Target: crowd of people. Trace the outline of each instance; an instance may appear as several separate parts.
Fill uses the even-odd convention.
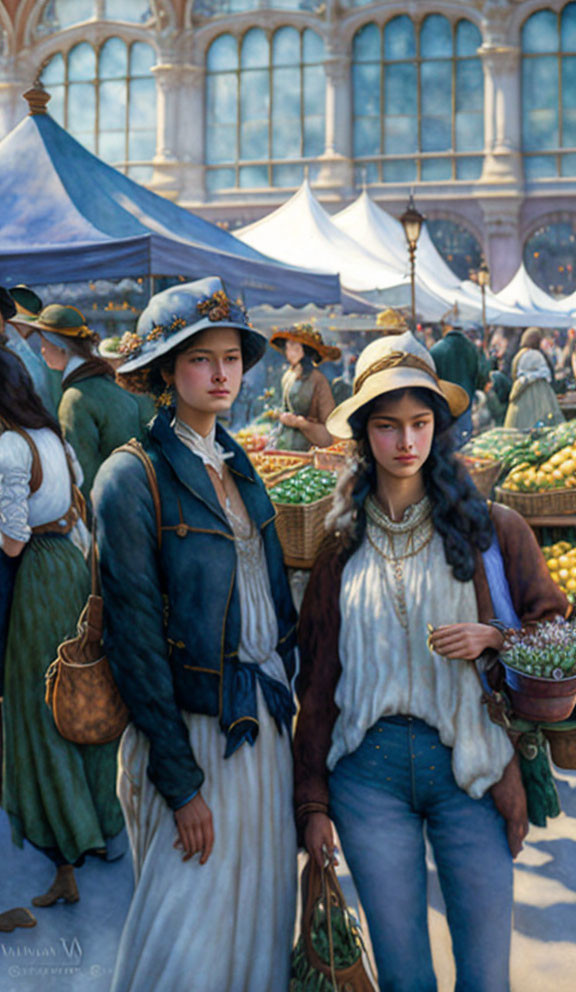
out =
[[[507,992],[513,903],[512,863],[528,830],[526,795],[514,741],[482,703],[481,673],[496,687],[502,678],[498,657],[511,607],[522,624],[567,615],[567,601],[550,576],[531,529],[514,511],[483,501],[454,452],[471,433],[482,395],[493,418],[524,428],[561,418],[553,385],[559,364],[575,362],[572,336],[560,356],[551,356],[540,331],[528,329],[512,349],[508,335],[494,333],[488,353],[453,322],[433,344],[426,328],[413,335],[401,314],[388,311],[337,397],[319,366],[342,359],[313,326],[299,324],[274,334],[269,343],[286,356],[276,445],[295,452],[347,438],[355,451],[338,481],[323,546],[312,570],[298,619],[267,490],[245,452],[221,424],[241,391],[243,374],[262,360],[269,344],[216,276],[168,289],[151,298],[133,334],[99,343],[76,308],[42,303],[28,287],[0,291],[0,645],[3,679],[3,805],[16,844],[31,843],[53,861],[56,878],[32,903],[41,908],[81,897],[75,874],[87,856],[111,859],[122,855],[126,827],[134,866],[135,890],[120,942],[111,992],[288,992],[297,892],[297,850],[300,843],[319,864],[336,857],[335,827],[368,921],[381,990],[431,992],[436,988],[427,923],[425,830],[433,849],[447,909],[459,987],[482,992]],[[89,592],[89,530],[97,544],[104,609],[104,649],[131,721],[119,742],[78,746],[60,736],[44,698],[44,675],[61,642],[70,635]],[[20,908],[0,915],[0,929],[32,924]],[[124,448],[130,438],[140,440],[142,459]]]

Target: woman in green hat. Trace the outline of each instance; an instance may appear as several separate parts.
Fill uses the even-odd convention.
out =
[[[13,842],[22,848],[25,839],[39,849],[56,865],[56,878],[47,892],[32,901],[43,908],[62,900],[75,903],[79,897],[73,870],[89,852],[105,853],[107,841],[122,832],[123,818],[115,793],[116,744],[80,747],[61,737],[44,699],[46,670],[57,654],[58,645],[74,630],[90,588],[87,564],[73,541],[79,518],[73,499],[74,463],[71,450],[64,442],[59,424],[43,407],[22,361],[7,348],[0,347],[0,551],[18,564],[7,628],[3,709],[4,723],[4,774],[2,804],[10,820]],[[0,573],[0,601],[5,595]]]
[[[58,408],[58,417],[65,439],[72,445],[82,468],[84,480],[81,488],[89,509],[90,492],[98,468],[113,450],[133,437],[139,437],[141,431],[138,403],[115,383],[109,365],[94,352],[99,337],[87,327],[83,314],[74,307],[51,304],[43,309],[30,326],[42,336],[42,355],[49,368],[61,371],[63,395]]]

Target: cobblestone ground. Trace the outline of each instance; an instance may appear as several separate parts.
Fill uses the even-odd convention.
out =
[[[123,920],[131,897],[132,879],[129,854],[111,865],[91,858],[78,873],[81,901],[73,906],[62,905],[36,911],[38,927],[0,935],[0,992],[107,992]],[[512,964],[512,992],[574,992],[576,982],[576,773],[559,774],[558,783],[564,813],[545,830],[532,829],[523,853],[518,860],[515,875],[516,904]],[[0,862],[2,866],[0,909],[31,905],[31,897],[47,888],[52,878],[52,867],[39,853],[28,847],[20,850],[12,846],[5,814],[0,811]],[[434,867],[431,860],[430,921],[439,992],[454,992],[454,973],[448,933]],[[340,869],[343,888],[350,903],[355,905],[355,894],[345,864]]]

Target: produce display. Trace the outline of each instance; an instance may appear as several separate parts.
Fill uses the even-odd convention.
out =
[[[270,486],[278,477],[291,470],[295,470],[302,466],[303,460],[299,457],[281,453],[275,454],[273,453],[248,451],[250,459],[256,470],[264,482],[266,486]]]
[[[462,455],[475,460],[486,460],[501,461],[520,444],[525,441],[525,435],[520,431],[514,429],[500,428],[494,428],[470,439],[461,450]]]
[[[543,547],[542,551],[546,560],[551,577],[554,581],[566,594],[571,603],[576,603],[576,547],[567,541],[561,541],[552,545]]]
[[[334,489],[338,476],[336,472],[316,469],[308,465],[269,490],[269,495],[273,502],[285,504],[309,504],[319,500],[328,494]]]
[[[251,425],[241,429],[234,435],[235,439],[244,449],[247,453],[261,451],[267,447],[269,442],[269,433],[270,429],[269,425]]]
[[[514,492],[539,492],[560,489],[568,489],[576,487],[576,443],[561,448],[545,460],[537,463],[526,460],[515,466],[502,483],[504,489]]]
[[[568,421],[550,428],[537,428],[522,436],[518,443],[504,456],[504,462],[508,468],[513,468],[524,462],[531,464],[537,464],[546,460],[563,449],[576,445],[576,421]]]

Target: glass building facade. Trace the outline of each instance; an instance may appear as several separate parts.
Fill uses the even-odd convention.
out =
[[[18,94],[39,75],[51,95],[50,112],[86,147],[133,178],[231,229],[258,218],[290,197],[306,176],[329,211],[349,204],[364,186],[378,203],[398,217],[412,189],[446,258],[458,268],[484,252],[498,280],[512,275],[522,260],[540,283],[570,292],[576,288],[571,236],[576,189],[576,2],[521,0],[427,3],[403,9],[393,0],[372,3],[361,0],[21,0],[14,19],[0,0],[0,13],[6,26],[0,64],[5,80],[15,79],[0,95],[0,120],[6,131],[22,116]],[[551,273],[538,264],[543,244],[558,237],[564,246]]]

